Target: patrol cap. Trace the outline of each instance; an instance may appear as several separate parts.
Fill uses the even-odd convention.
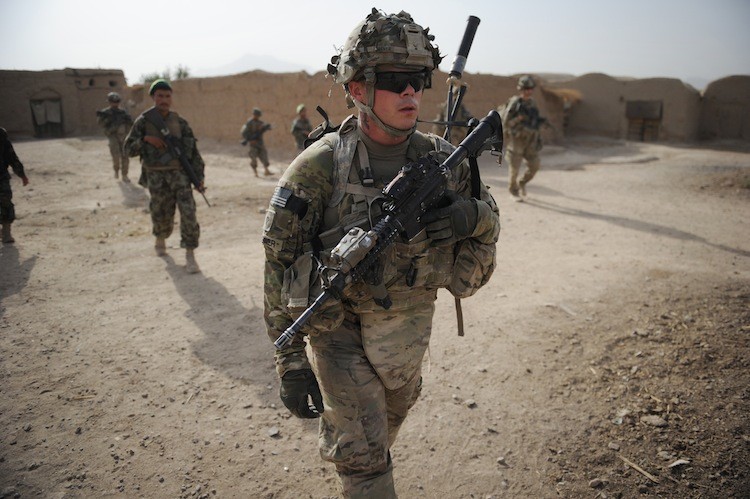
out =
[[[151,85],[149,91],[149,95],[153,96],[156,90],[167,90],[172,91],[172,87],[167,80],[159,78],[161,79],[154,80]]]
[[[107,96],[107,101],[116,103],[121,101],[121,99],[120,95],[116,92],[109,92]]]
[[[532,89],[536,86],[535,82],[531,76],[527,75],[524,75],[519,78],[517,86],[518,89]]]
[[[306,109],[306,108],[305,104],[299,104],[296,109],[296,112],[299,113],[304,110]]]
[[[262,114],[262,113],[261,109],[257,108],[253,108],[252,113],[253,115],[257,116],[261,116]]]

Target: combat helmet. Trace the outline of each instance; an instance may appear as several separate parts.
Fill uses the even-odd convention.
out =
[[[517,89],[521,90],[522,89],[531,89],[535,88],[536,84],[532,77],[528,75],[523,75],[518,79]]]
[[[120,95],[116,92],[109,92],[107,96],[107,101],[109,102],[118,103],[122,100],[121,99]]]
[[[434,36],[429,33],[429,29],[416,24],[410,14],[404,11],[394,14],[387,14],[374,8],[371,13],[353,29],[342,48],[333,56],[327,69],[335,82],[343,85],[346,92],[349,107],[355,106],[373,119],[385,131],[396,136],[410,135],[415,129],[400,130],[384,124],[371,110],[374,103],[374,86],[376,79],[377,67],[386,65],[395,67],[408,71],[426,71],[426,88],[430,87],[432,71],[437,68],[442,59],[437,46],[433,44]],[[351,98],[347,86],[350,81],[363,79],[367,86],[368,101],[367,106]]]

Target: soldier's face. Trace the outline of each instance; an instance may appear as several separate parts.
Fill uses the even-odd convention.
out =
[[[400,92],[394,92],[386,90],[375,89],[373,111],[378,118],[386,124],[398,129],[405,130],[412,128],[416,123],[419,113],[423,91],[417,91],[409,84]],[[351,96],[367,104],[367,95],[366,86],[363,81],[354,81],[349,83]]]
[[[172,101],[172,92],[169,90],[159,89],[154,92],[152,97],[156,108],[163,112],[167,112],[170,110]]]
[[[525,88],[521,90],[521,96],[523,100],[527,100],[531,98],[533,93],[533,89],[529,88]]]

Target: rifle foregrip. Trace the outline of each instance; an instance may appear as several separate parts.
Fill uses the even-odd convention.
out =
[[[454,59],[450,75],[460,78],[461,77],[466,64],[467,57],[474,39],[480,20],[477,16],[470,16],[467,20],[467,26],[462,39],[456,58]]]

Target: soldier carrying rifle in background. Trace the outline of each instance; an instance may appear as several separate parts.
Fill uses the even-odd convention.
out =
[[[142,176],[138,183],[148,188],[151,196],[150,209],[153,227],[153,234],[156,238],[155,251],[158,256],[167,256],[166,239],[171,235],[174,224],[175,206],[180,210],[180,247],[186,248],[186,272],[191,273],[201,272],[194,257],[194,250],[199,245],[200,227],[197,221],[195,201],[192,192],[192,186],[201,193],[205,192],[204,177],[204,162],[197,148],[197,140],[186,120],[170,109],[172,101],[172,87],[166,80],[158,79],[152,83],[149,92],[155,105],[138,117],[125,141],[125,148],[131,156],[140,156],[142,165]]]
[[[512,198],[516,201],[523,201],[526,196],[526,186],[534,177],[541,165],[539,153],[543,146],[540,131],[541,125],[548,125],[546,118],[540,116],[539,110],[532,96],[536,84],[531,76],[525,75],[519,78],[517,86],[519,94],[512,96],[507,103],[501,106],[498,111],[503,117],[504,130],[507,138],[506,145],[505,161],[509,168],[509,174],[508,187]],[[518,181],[519,169],[524,158],[528,167],[520,181]]]
[[[110,104],[107,108],[97,111],[97,120],[108,139],[110,152],[113,160],[114,176],[117,180],[120,170],[122,171],[122,180],[125,182],[130,182],[128,176],[129,158],[127,153],[123,148],[125,139],[132,125],[133,120],[129,113],[124,110],[120,109],[121,96],[115,92],[110,92],[107,96],[107,100]]]
[[[271,129],[271,124],[267,124],[260,120],[262,112],[259,108],[252,109],[252,118],[244,124],[241,130],[241,134],[243,138],[242,145],[249,145],[249,150],[250,164],[256,177],[258,177],[257,164],[259,158],[265,169],[264,175],[273,175],[269,168],[268,153],[263,141],[263,134],[267,131]]]

